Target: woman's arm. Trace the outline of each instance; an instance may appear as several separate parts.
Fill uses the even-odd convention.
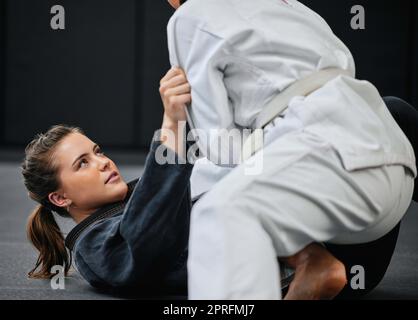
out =
[[[175,151],[178,155],[184,159],[186,158],[183,141],[186,136],[186,124],[187,120],[185,107],[191,102],[191,89],[183,70],[178,68],[172,68],[167,73],[160,81],[160,93],[164,106],[164,113],[160,139],[165,146]]]

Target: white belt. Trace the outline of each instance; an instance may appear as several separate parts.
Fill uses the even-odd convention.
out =
[[[281,114],[286,110],[291,99],[297,96],[306,96],[323,86],[328,82],[338,76],[343,75],[351,76],[348,70],[337,68],[328,68],[315,72],[303,79],[297,81],[285,89],[269,102],[262,110],[257,117],[252,128],[254,131],[246,140],[243,146],[242,153],[242,161],[246,160],[263,147],[263,128],[275,118]]]

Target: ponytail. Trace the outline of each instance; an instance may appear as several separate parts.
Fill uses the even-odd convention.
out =
[[[29,217],[27,225],[27,237],[39,252],[39,255],[35,266],[28,274],[30,278],[43,279],[50,278],[56,274],[51,273],[51,268],[56,265],[64,266],[65,276],[67,276],[71,265],[71,254],[66,249],[63,236],[56,222],[51,210],[42,205],[38,205]]]
[[[25,149],[25,157],[21,166],[24,184],[28,192],[29,197],[40,205],[33,211],[28,220],[27,227],[27,234],[28,238],[39,252],[39,255],[34,269],[29,272],[29,278],[50,278],[55,275],[51,273],[51,268],[56,265],[64,266],[65,275],[67,275],[71,265],[71,251],[69,254],[65,248],[64,239],[52,213],[51,209],[62,217],[70,217],[69,213],[63,208],[54,205],[48,199],[49,194],[59,189],[60,185],[59,177],[59,170],[54,160],[54,150],[61,141],[70,134],[76,133],[83,134],[82,130],[78,128],[65,125],[57,125],[52,127],[44,134],[39,134],[29,143]]]

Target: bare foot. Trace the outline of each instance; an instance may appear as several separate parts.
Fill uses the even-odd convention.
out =
[[[293,256],[282,260],[295,269],[295,276],[289,287],[288,292],[284,299],[287,300],[308,300],[331,299],[338,295],[347,283],[346,273],[344,265],[324,248],[317,244],[311,244]]]

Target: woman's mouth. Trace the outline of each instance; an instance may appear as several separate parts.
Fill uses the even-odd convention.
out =
[[[105,184],[112,183],[119,180],[120,178],[119,174],[115,171],[113,171],[109,176],[106,181]]]

